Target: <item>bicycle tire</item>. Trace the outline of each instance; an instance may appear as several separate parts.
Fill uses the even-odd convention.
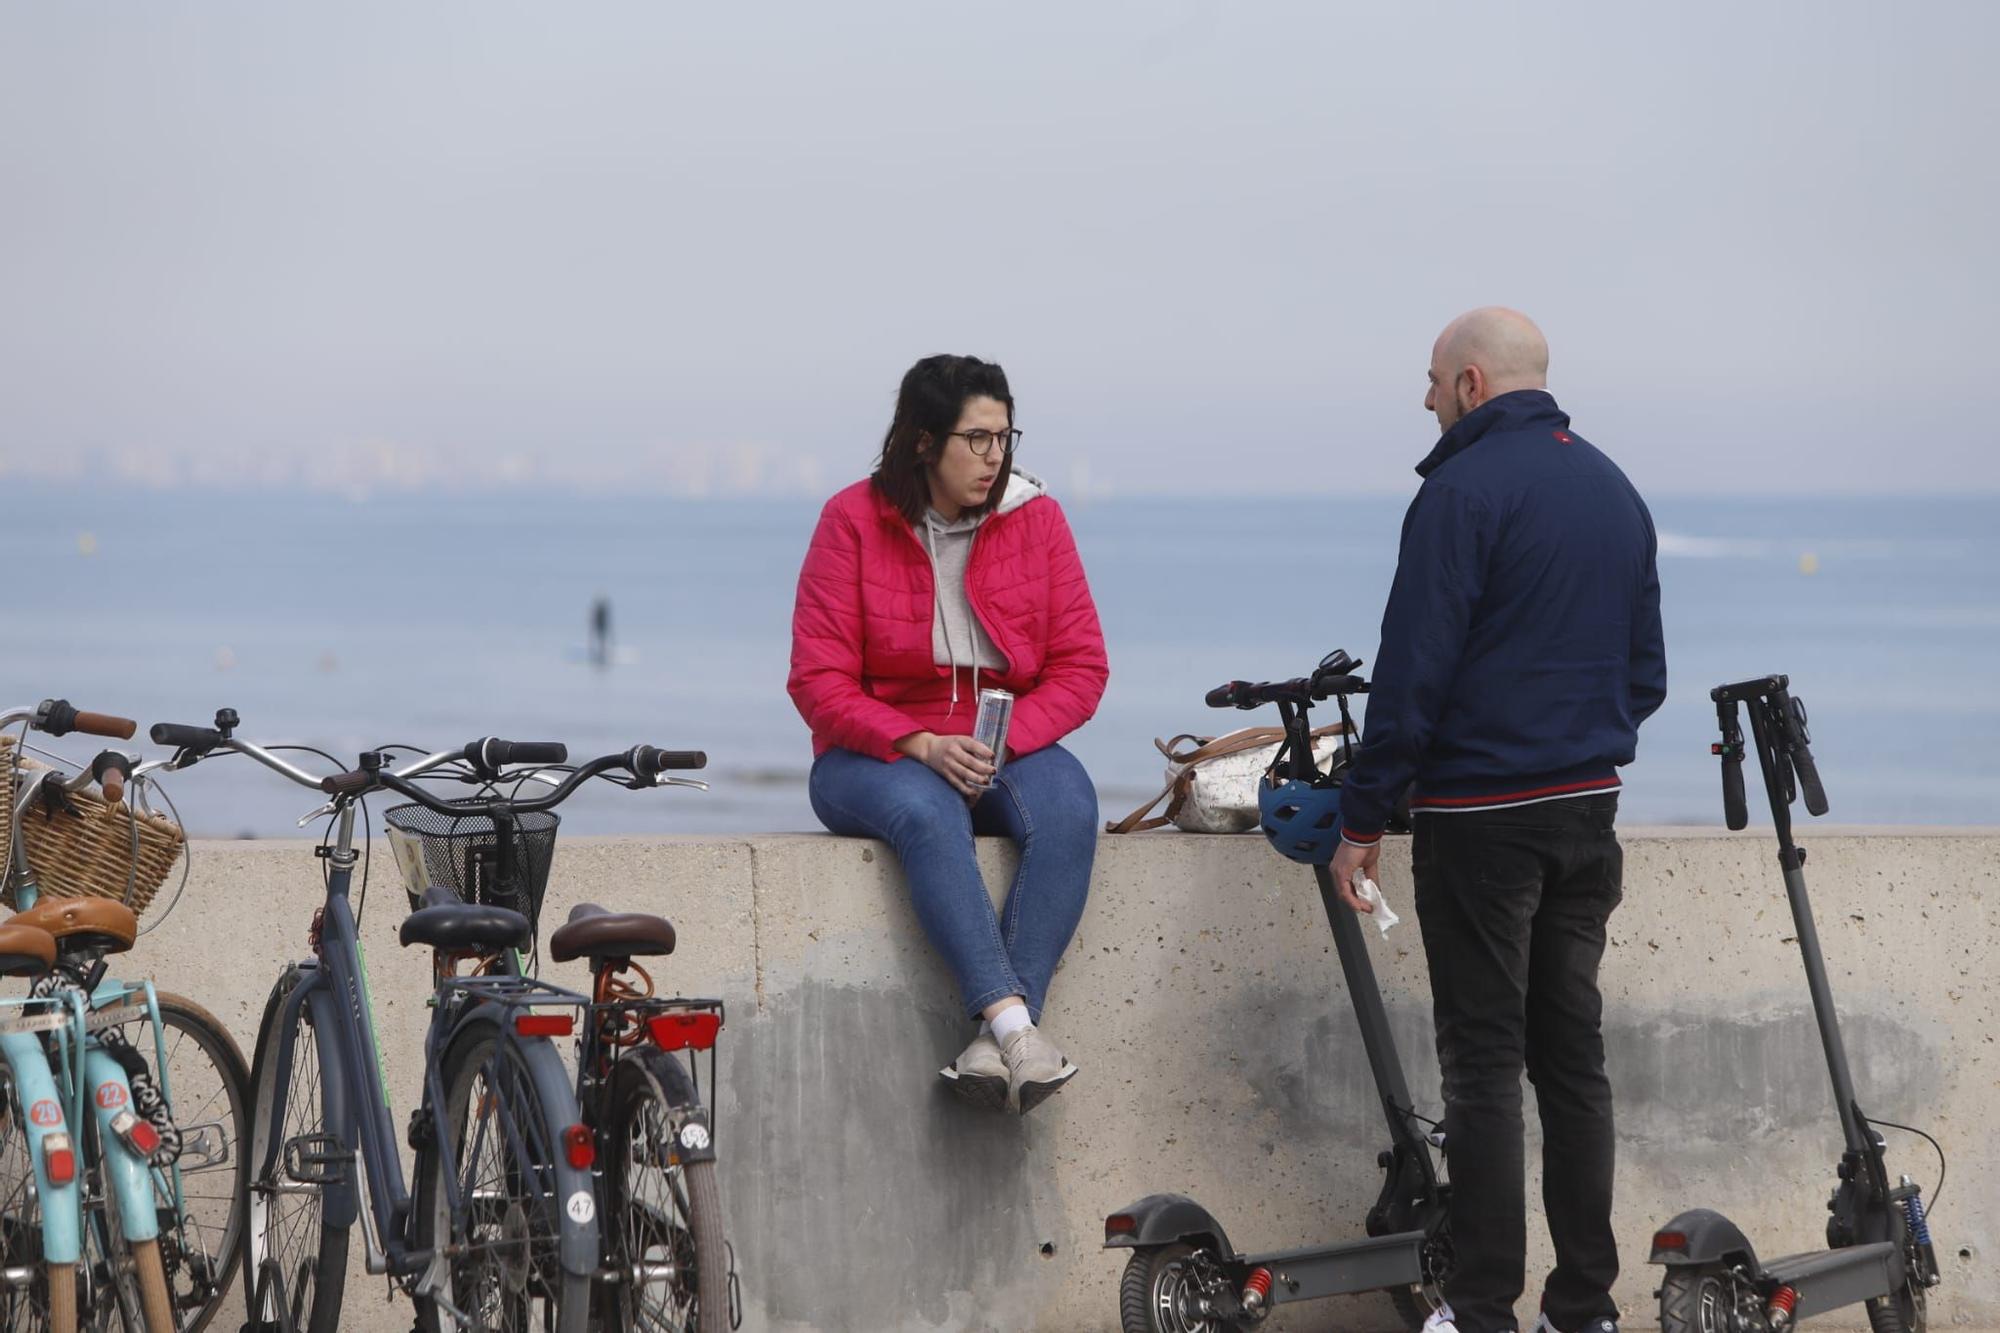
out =
[[[609,1326],[648,1333],[725,1333],[730,1327],[729,1256],[714,1160],[680,1163],[674,1133],[675,1114],[697,1104],[684,1079],[654,1066],[672,1059],[663,1052],[641,1050],[618,1061],[605,1088],[600,1126],[608,1159],[604,1164],[606,1252],[619,1270],[619,1281],[608,1286]],[[668,1283],[644,1280],[637,1266],[658,1259],[671,1260],[675,1277]],[[692,1267],[693,1283],[681,1280]]]
[[[472,1160],[447,1163],[440,1148],[445,1139],[435,1130],[425,1153],[412,1220],[412,1248],[433,1251],[446,1242],[461,1252],[444,1275],[451,1303],[485,1329],[582,1333],[589,1327],[592,1280],[561,1269],[559,1252],[564,1210],[552,1180],[564,1128],[543,1104],[520,1046],[503,1040],[497,1020],[473,1018],[454,1035],[440,1062],[445,1105],[431,1109],[442,1119],[460,1159],[472,1152]],[[445,1169],[453,1170],[461,1197],[485,1198],[469,1210],[466,1235],[453,1233],[443,1181]],[[417,1327],[430,1333],[447,1333],[438,1302],[417,1299]],[[503,1133],[487,1113],[512,1115],[514,1134]],[[480,1088],[481,1122],[467,1126],[475,1088]],[[499,1159],[486,1154],[504,1140]],[[522,1192],[501,1198],[499,1189]]]
[[[283,1143],[299,1135],[326,1133],[320,1054],[309,1005],[300,1009],[298,1021],[289,1034],[278,1029],[285,1002],[302,978],[303,970],[294,965],[281,974],[268,1000],[259,1029],[251,1075],[250,1150],[255,1159],[246,1165],[241,1273],[250,1328],[286,1326],[265,1314],[265,1306],[281,1298],[289,1308],[289,1324],[301,1333],[337,1333],[344,1293],[350,1226],[328,1226],[324,1184],[278,1179],[286,1174]],[[284,1126],[269,1124],[276,1097],[275,1077],[282,1044],[289,1036],[292,1058]],[[262,1148],[274,1132],[280,1140],[270,1171],[263,1179],[249,1179],[250,1171],[262,1169]],[[288,1198],[300,1201],[295,1209],[273,1201]]]
[[[39,1199],[32,1158],[32,1144],[17,1088],[5,1065],[0,1063],[0,1264],[42,1273],[39,1286],[31,1281],[26,1290],[0,1286],[0,1322],[11,1333],[78,1333],[77,1277],[75,1264],[44,1264]]]
[[[162,1273],[180,1333],[200,1333],[214,1321],[242,1258],[242,1231],[248,1156],[245,1146],[249,1122],[250,1074],[232,1034],[208,1010],[185,997],[164,991],[155,993],[163,1037],[157,1045],[143,1018],[117,1026],[150,1068],[164,1046],[167,1066],[162,1086],[171,1092],[169,1111],[176,1127],[192,1145],[206,1148],[211,1131],[223,1140],[215,1146],[227,1172],[193,1164],[185,1151],[178,1166],[181,1196],[171,1245],[162,1248]],[[174,1205],[169,1177],[157,1169],[153,1178],[163,1216],[170,1216]],[[200,1179],[215,1174],[212,1186]]]

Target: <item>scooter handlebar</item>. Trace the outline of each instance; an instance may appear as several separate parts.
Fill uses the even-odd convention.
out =
[[[1724,756],[1722,763],[1722,778],[1726,825],[1733,832],[1747,827],[1748,815],[1741,757]]]
[[[1804,743],[1799,743],[1790,751],[1790,759],[1798,778],[1800,789],[1806,809],[1813,816],[1823,816],[1828,812],[1829,805],[1815,762],[1808,746]]]

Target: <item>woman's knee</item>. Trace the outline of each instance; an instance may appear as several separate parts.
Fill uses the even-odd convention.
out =
[[[1014,789],[1034,832],[1050,831],[1062,835],[1095,837],[1098,815],[1096,788],[1079,760],[1059,747],[1052,747],[1031,757],[1036,763],[1023,765],[1014,772]]]

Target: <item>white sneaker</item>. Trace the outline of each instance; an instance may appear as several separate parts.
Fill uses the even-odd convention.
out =
[[[1025,1114],[1064,1086],[1078,1071],[1037,1027],[1031,1024],[1014,1031],[1001,1045],[1001,1052],[1009,1074],[1009,1104],[1021,1114]]]
[[[1008,1107],[1010,1088],[1010,1070],[1002,1056],[1001,1048],[988,1030],[982,1030],[952,1064],[939,1072],[961,1099],[986,1109],[999,1110]]]
[[[1424,1324],[1421,1333],[1457,1333],[1453,1313],[1448,1303],[1442,1303],[1429,1315]]]

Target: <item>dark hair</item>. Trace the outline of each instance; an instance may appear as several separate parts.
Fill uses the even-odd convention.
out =
[[[930,501],[924,448],[940,449],[956,427],[965,404],[973,396],[991,397],[1005,405],[1011,426],[1015,404],[1002,367],[970,356],[940,354],[920,359],[902,379],[893,416],[872,478],[877,489],[914,525],[921,520]],[[985,501],[966,512],[980,514],[989,513],[1002,497],[1012,473],[1012,454],[1005,458]]]

